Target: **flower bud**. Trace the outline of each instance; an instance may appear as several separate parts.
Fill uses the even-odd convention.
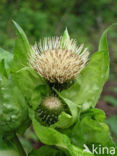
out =
[[[58,98],[53,96],[49,96],[48,98],[47,96],[39,106],[36,111],[36,115],[37,119],[38,119],[46,125],[50,125],[56,123],[58,121],[58,117],[62,110],[63,110],[63,106],[61,102]]]

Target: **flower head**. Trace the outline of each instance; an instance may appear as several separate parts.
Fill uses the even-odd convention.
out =
[[[43,106],[49,109],[50,110],[56,110],[62,108],[62,106],[61,102],[57,97],[51,96],[50,97],[46,97],[43,102]]]
[[[54,37],[50,38],[44,38],[44,40],[39,42],[39,43],[34,45],[32,54],[30,56],[29,60],[30,64],[34,69],[37,73],[43,77],[51,83],[59,83],[61,84],[67,81],[72,80],[74,79],[77,74],[79,74],[86,64],[86,63],[88,59],[89,52],[88,52],[87,48],[84,48],[84,45],[77,46],[77,44],[75,40],[73,39],[67,39],[63,41],[63,37]]]
[[[36,111],[36,116],[38,121],[39,118],[43,123],[44,121],[44,124],[49,125],[56,123],[58,121],[58,117],[63,110],[63,104],[62,104],[60,99],[58,97],[52,96],[47,96],[49,97],[45,97],[42,102],[41,105],[40,104]]]

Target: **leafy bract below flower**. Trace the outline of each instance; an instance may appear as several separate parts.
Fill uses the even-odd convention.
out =
[[[70,80],[73,80],[77,74],[79,74],[86,64],[86,63],[88,59],[89,52],[88,52],[87,48],[84,48],[84,45],[77,46],[76,40],[68,38],[64,40],[63,41],[63,37],[53,37],[51,38],[45,38],[37,44],[34,45],[32,49],[33,49],[31,54],[29,58],[29,62],[30,64],[36,72],[51,83],[57,83],[61,84]]]

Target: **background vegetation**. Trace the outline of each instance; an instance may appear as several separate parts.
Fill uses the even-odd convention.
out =
[[[100,36],[104,29],[113,23],[117,23],[117,1],[115,0],[83,0],[51,0],[0,0],[0,47],[10,51],[11,52],[13,51],[15,34],[14,27],[12,23],[12,19],[18,22],[22,27],[26,33],[31,43],[34,44],[34,42],[45,36],[56,35],[61,35],[66,27],[68,28],[70,35],[78,40],[78,43],[84,43],[89,49],[92,54],[94,52],[98,49],[97,46]],[[115,141],[117,141],[117,43],[116,45],[117,39],[117,27],[111,31],[109,36],[111,65],[111,72],[109,80],[105,86],[102,96],[97,105],[97,107],[103,109],[106,113],[108,118],[107,121],[111,128]],[[28,132],[28,137],[26,133],[26,138],[33,138],[32,143],[34,139],[34,145],[36,140],[36,139],[32,132]],[[24,142],[26,145],[25,139]]]

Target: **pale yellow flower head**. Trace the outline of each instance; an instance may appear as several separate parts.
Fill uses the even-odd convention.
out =
[[[32,52],[29,58],[29,62],[33,69],[40,75],[51,83],[59,83],[61,84],[70,80],[73,80],[76,76],[76,75],[80,73],[81,71],[85,66],[87,62],[89,53],[86,47],[85,49],[83,44],[82,43],[79,47],[77,44],[75,40],[68,37],[65,39],[62,37],[52,37],[50,38],[45,38],[37,44],[34,45],[33,48]]]

